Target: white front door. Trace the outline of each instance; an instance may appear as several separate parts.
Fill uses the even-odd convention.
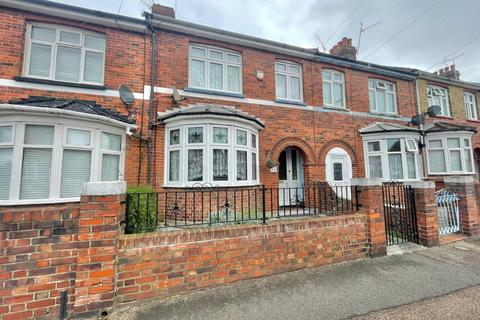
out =
[[[297,205],[303,201],[303,159],[300,153],[296,149],[288,148],[281,152],[279,160],[279,202],[280,206],[288,206]]]
[[[352,177],[352,166],[351,159],[349,155],[344,149],[340,148],[332,148],[327,154],[325,163],[326,169],[326,179],[328,183],[332,186],[339,186],[337,189],[333,188],[334,191],[338,190],[337,195],[342,196],[345,198],[350,199],[351,197],[351,192],[350,188],[345,188],[350,185],[350,181]]]

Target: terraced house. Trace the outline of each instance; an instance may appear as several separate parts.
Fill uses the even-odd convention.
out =
[[[8,0],[0,2],[0,232],[0,314],[4,319],[45,318],[64,313],[89,314],[107,310],[118,304],[294,269],[384,253],[387,242],[413,241],[431,245],[439,243],[439,233],[462,232],[470,236],[479,232],[476,187],[480,142],[477,136],[479,84],[461,81],[453,66],[434,74],[412,69],[377,65],[356,59],[356,50],[350,38],[342,38],[328,54],[178,20],[172,8],[156,5],[141,20],[42,0],[28,1]],[[454,213],[435,203],[435,191],[445,187],[467,197],[458,198]],[[129,186],[150,185],[145,193],[129,192],[126,211],[122,180]],[[233,251],[231,261],[211,254],[212,247]],[[137,239],[123,235],[126,220],[127,233],[161,230]],[[219,224],[219,229],[204,229],[192,235],[188,227]],[[245,229],[222,229],[226,223],[247,223]],[[390,189],[372,184],[392,180],[399,181]],[[281,245],[283,237],[295,237],[293,245]],[[240,242],[240,235],[250,234],[253,243]],[[281,234],[285,223],[289,224],[293,234]],[[278,236],[270,245],[266,238],[270,233]],[[194,273],[182,269],[186,262]],[[452,213],[457,222],[448,224]],[[305,222],[303,216],[318,217]],[[386,191],[399,194],[388,198]],[[417,200],[410,196],[415,188]],[[292,222],[284,217],[300,218]]]

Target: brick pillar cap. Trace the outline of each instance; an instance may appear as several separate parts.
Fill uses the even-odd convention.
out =
[[[118,195],[125,194],[127,189],[126,182],[124,181],[118,181],[114,182],[87,182],[83,183],[81,195],[90,196]]]
[[[352,186],[381,186],[383,181],[382,179],[378,178],[352,178],[351,181]]]
[[[434,189],[435,187],[435,182],[433,181],[409,181],[404,183],[407,185],[410,185],[412,188],[417,189]]]
[[[474,176],[468,175],[470,176],[447,176],[444,178],[444,182],[447,183],[474,183],[475,181],[475,180]]]

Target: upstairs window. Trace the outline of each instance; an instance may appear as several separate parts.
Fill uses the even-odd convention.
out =
[[[38,24],[29,24],[27,30],[26,49],[24,67],[24,76],[43,79],[76,83],[80,83],[102,85],[104,81],[104,72],[106,39],[104,35],[80,30],[57,26]]]
[[[369,97],[370,107],[371,112],[393,114],[397,114],[396,93],[396,88],[394,83],[389,82],[381,80],[369,79],[368,82]]]
[[[297,64],[286,62],[276,62],[275,65],[276,93],[276,99],[281,100],[286,100],[299,102],[303,102],[303,97],[302,70],[301,66]]]
[[[342,108],[345,108],[345,92],[344,75],[340,72],[332,70],[322,70],[323,92],[323,99],[324,105]]]
[[[193,88],[238,94],[242,94],[242,58],[240,54],[234,52],[216,48],[196,45],[190,46],[189,61],[189,87]]]
[[[427,92],[429,107],[435,105],[437,105],[441,107],[441,111],[440,115],[446,116],[450,116],[450,107],[449,103],[448,90],[440,87],[432,86],[428,86],[427,88]]]
[[[466,119],[471,120],[478,120],[476,101],[475,95],[473,93],[465,92],[464,95],[464,99],[465,111]]]

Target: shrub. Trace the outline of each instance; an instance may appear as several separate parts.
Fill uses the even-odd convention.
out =
[[[126,233],[128,234],[148,232],[154,231],[157,227],[157,205],[155,192],[155,188],[153,186],[143,185],[138,186],[129,187],[127,191],[128,196],[128,200],[126,216]]]

